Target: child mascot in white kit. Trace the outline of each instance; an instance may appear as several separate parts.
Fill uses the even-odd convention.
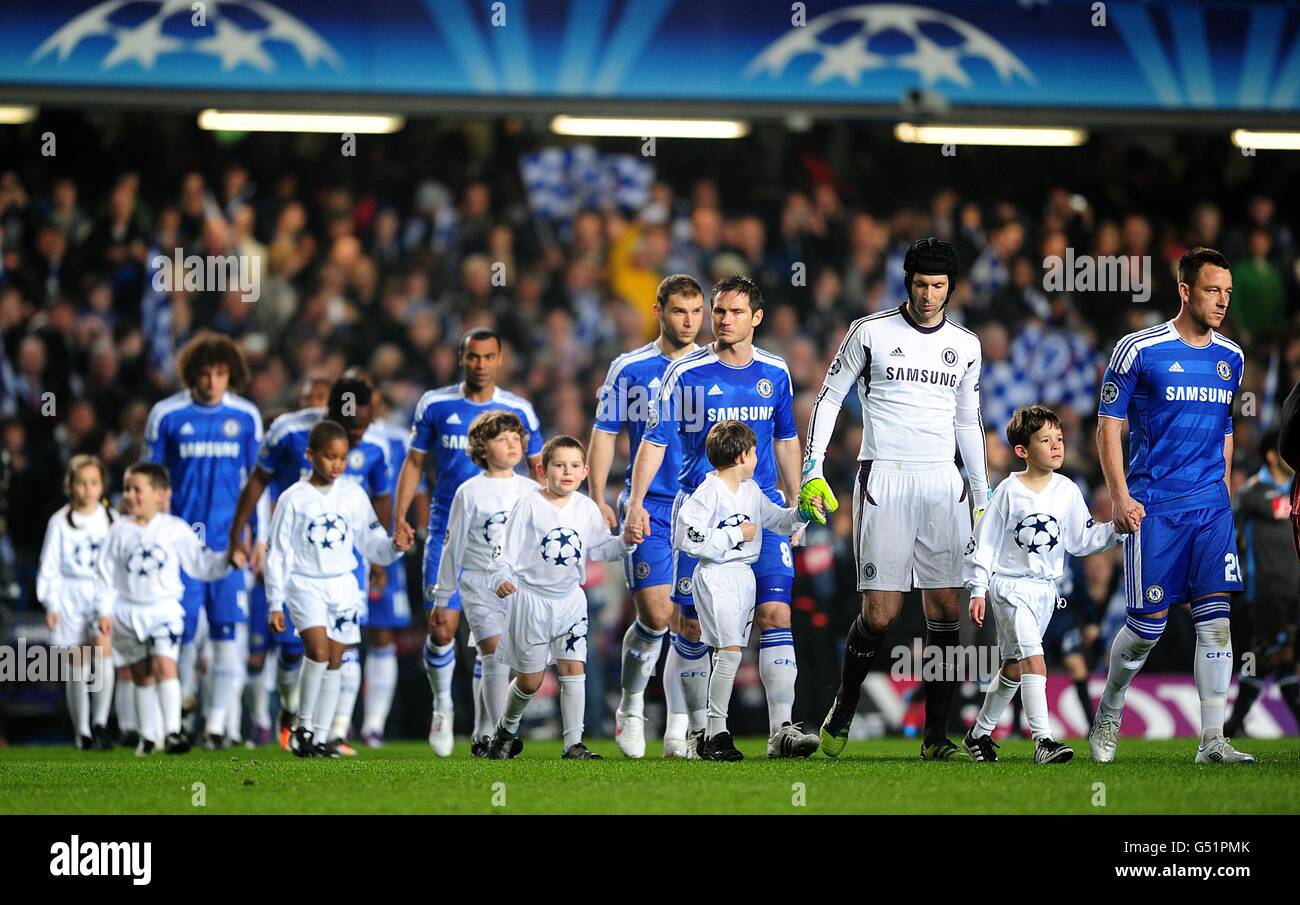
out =
[[[1077,485],[1057,473],[1065,454],[1059,416],[1043,405],[1018,408],[1006,429],[1010,448],[1027,463],[1024,471],[1010,476],[998,486],[975,529],[973,553],[965,563],[966,583],[971,588],[970,617],[976,626],[982,626],[987,608],[992,610],[997,626],[1002,665],[992,682],[975,723],[963,740],[967,753],[977,762],[997,761],[992,732],[1018,687],[1035,746],[1035,763],[1062,763],[1071,760],[1074,750],[1052,738],[1046,696],[1046,667],[1041,640],[1059,600],[1056,582],[1064,573],[1065,554],[1081,557],[1107,550],[1121,541],[1113,523],[1095,523]]]
[[[515,757],[523,747],[517,735],[523,711],[541,686],[549,659],[555,659],[560,687],[560,706],[566,759],[601,759],[582,743],[585,702],[585,665],[588,629],[587,600],[581,586],[586,582],[585,562],[589,560],[615,561],[636,547],[611,532],[595,502],[575,490],[586,480],[588,469],[584,447],[572,436],[557,436],[543,446],[540,468],[545,486],[521,498],[510,511],[491,579],[499,598],[511,598],[507,622],[495,656],[517,674],[511,683],[503,715],[497,725],[486,755],[493,760]]]
[[[710,429],[706,439],[706,456],[715,469],[679,508],[674,527],[673,547],[699,560],[693,576],[694,597],[701,628],[701,640],[715,650],[708,689],[706,730],[687,740],[700,760],[737,761],[744,759],[727,728],[729,703],[743,650],[748,643],[755,612],[755,580],[752,566],[758,559],[763,545],[762,528],[787,537],[805,520],[797,507],[781,508],[768,498],[753,479],[757,462],[755,433],[746,423],[726,419]],[[816,736],[809,736],[815,749]],[[821,510],[820,499],[814,503]]]
[[[46,608],[52,647],[67,654],[67,698],[77,750],[112,750],[113,744],[107,729],[114,688],[110,635],[112,626],[111,612],[100,613],[95,591],[96,567],[115,516],[103,503],[107,475],[101,460],[91,455],[72,456],[65,477],[65,491],[70,501],[49,519],[42,548],[37,583],[37,598]]]
[[[187,522],[168,513],[171,484],[166,469],[154,463],[137,463],[126,470],[123,501],[128,517],[114,521],[97,564],[97,589],[101,616],[112,612],[111,638],[115,657],[130,668],[139,736],[136,755],[153,755],[159,740],[157,716],[161,709],[164,750],[169,754],[186,754],[191,745],[181,731],[181,694],[177,663],[184,624],[182,572],[200,581],[215,581],[245,564],[243,554],[207,550]]]
[[[310,477],[299,480],[280,496],[271,522],[265,576],[271,630],[284,631],[284,610],[287,606],[304,643],[305,656],[300,683],[300,700],[289,748],[298,757],[340,757],[336,742],[327,741],[338,699],[343,653],[360,640],[360,589],[355,576],[354,546],[372,563],[385,566],[401,558],[413,543],[413,531],[405,523],[391,539],[364,491],[355,482],[338,480],[347,467],[349,445],[347,431],[335,421],[323,420],[311,428],[306,453],[313,469]]]

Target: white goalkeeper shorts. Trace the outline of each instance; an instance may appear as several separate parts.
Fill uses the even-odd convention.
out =
[[[853,498],[854,547],[858,590],[908,591],[914,588],[961,588],[965,547],[971,536],[971,518],[964,481],[954,463],[918,463],[878,460],[860,462]]]
[[[575,589],[563,598],[556,599],[542,596],[521,585],[509,597],[506,627],[496,653],[497,658],[519,673],[536,673],[544,670],[550,659],[586,661],[588,618],[586,597],[581,589]]]
[[[327,639],[349,646],[360,644],[361,602],[358,581],[352,572],[321,578],[292,575],[285,586],[285,605],[300,636],[306,628],[325,627]]]
[[[755,612],[755,579],[753,569],[749,563],[726,564],[699,564],[693,574],[693,596],[699,619],[702,641],[713,648],[736,647],[745,648],[748,643]]]
[[[1055,583],[1049,580],[994,575],[991,579],[986,604],[993,614],[997,628],[1000,656],[1005,660],[1022,660],[1032,656],[1043,654],[1043,637],[1057,605],[1059,595]]]

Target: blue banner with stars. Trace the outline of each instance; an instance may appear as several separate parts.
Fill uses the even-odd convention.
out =
[[[910,89],[941,93],[952,105],[1288,112],[1300,98],[1300,11],[1294,3],[1196,2],[1081,2],[1077,0],[964,0],[960,2],[880,3],[711,0],[359,0],[323,3],[318,0],[38,0],[9,0],[0,6],[0,83],[42,87],[352,93],[434,97],[567,98],[893,105]]]

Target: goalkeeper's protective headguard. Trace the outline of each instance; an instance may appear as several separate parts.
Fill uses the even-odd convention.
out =
[[[952,293],[959,269],[958,258],[955,248],[948,242],[932,237],[915,240],[909,247],[904,258],[905,283],[910,298],[913,275],[917,273],[928,275],[944,274],[948,276],[948,288],[943,307],[947,305]]]

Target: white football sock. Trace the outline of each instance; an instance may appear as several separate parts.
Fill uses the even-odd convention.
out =
[[[619,709],[627,715],[644,715],[644,692],[660,655],[666,630],[656,633],[647,627],[638,619],[634,620],[623,636],[621,678],[622,694]]]
[[[74,664],[68,655],[64,653],[66,674],[65,683],[66,696],[70,715],[77,738],[90,736],[90,705],[87,676],[89,672],[85,663]]]
[[[114,699],[116,673],[111,663],[111,657],[103,657],[101,662],[97,664],[96,682],[99,686],[99,690],[91,692],[92,712],[92,721],[94,726],[103,727],[107,726]]]
[[[585,688],[586,676],[578,675],[559,676],[561,717],[564,745],[565,749],[582,741],[585,711]]]
[[[156,686],[151,684],[148,685],[133,685],[134,691],[137,716],[139,727],[139,733],[142,738],[157,743],[159,739],[157,733],[158,698]]]
[[[119,729],[122,733],[133,732],[138,732],[138,722],[136,716],[134,685],[129,677],[116,683],[114,690],[114,700]]]
[[[485,735],[491,735],[505,711],[510,689],[510,667],[495,654],[482,656],[483,670],[481,694],[485,711],[483,727]]]
[[[1195,624],[1196,636],[1194,674],[1201,705],[1201,734],[1202,744],[1223,735],[1224,714],[1233,665],[1229,618],[1218,618]]]
[[[1024,672],[1021,679],[1021,694],[1024,712],[1032,737],[1036,741],[1052,737],[1051,733],[1046,691],[1047,676]]]
[[[706,735],[710,738],[727,730],[727,720],[730,700],[737,671],[743,654],[739,651],[720,649],[714,653],[708,688],[707,711],[708,711]]]
[[[316,702],[316,709],[312,728],[314,739],[318,742],[329,741],[329,732],[335,715],[340,694],[340,685],[343,671],[339,669],[326,669],[321,679],[319,696]]]
[[[241,684],[243,669],[237,638],[212,642],[213,651],[208,684],[211,688],[211,696],[205,711],[205,732],[209,735],[226,736],[228,731],[228,711]]]
[[[762,629],[760,640],[759,672],[766,694],[769,717],[769,735],[774,735],[786,723],[791,722],[797,675],[797,665],[791,628]]]
[[[508,731],[517,734],[519,730],[519,726],[522,715],[534,695],[521,692],[518,686],[517,680],[511,680],[509,687],[509,691],[505,711],[500,724]]]
[[[361,683],[361,668],[357,648],[348,648],[344,653],[340,670],[341,674],[339,692],[335,713],[331,726],[329,738],[346,741],[350,735],[352,720]]]
[[[180,732],[181,726],[181,698],[180,683],[178,678],[160,680],[157,684],[159,704],[161,709],[165,734],[169,735]]]
[[[976,738],[989,736],[997,726],[1003,713],[1021,684],[1008,679],[1000,669],[987,689],[983,704],[977,715],[971,735]]]
[[[180,654],[178,660],[178,673],[181,684],[183,700],[189,700],[195,698],[197,687],[197,665],[199,652],[197,643],[191,642],[181,646]]]
[[[702,730],[706,727],[708,687],[710,666],[707,646],[700,642],[692,642],[678,635],[674,644],[674,650],[679,656],[679,673],[691,731]]]
[[[295,727],[300,726],[310,730],[314,727],[315,715],[321,692],[321,683],[328,666],[326,661],[315,661],[305,656],[300,660],[299,703],[298,709],[294,712],[296,716]]]
[[[472,676],[472,695],[474,711],[474,717],[471,738],[477,739],[483,734],[486,723],[486,710],[482,695],[483,662],[481,653],[476,651],[475,661]]]
[[[436,645],[430,637],[424,648],[424,663],[433,696],[433,711],[451,714],[452,709],[452,681],[455,669],[456,650],[454,640],[445,645]]]
[[[269,693],[265,679],[267,671],[264,664],[255,671],[250,671],[248,682],[245,686],[245,694],[247,698],[251,721],[254,726],[260,729],[270,729]]]
[[[243,741],[243,703],[244,691],[249,681],[248,663],[249,653],[248,626],[245,622],[237,625],[235,641],[238,652],[236,679],[232,693],[226,723],[226,738],[236,741]]]
[[[289,665],[285,665],[277,656],[276,671],[276,684],[280,709],[296,716],[299,710],[301,697],[302,664],[306,658],[302,656]]]
[[[383,734],[391,707],[397,683],[398,669],[395,643],[380,647],[369,647],[364,665],[363,719],[362,734],[373,733]]]
[[[670,640],[663,673],[663,682],[667,713],[665,729],[665,739],[685,739],[689,725],[689,712],[687,707],[681,675],[682,671],[682,659]]]
[[[1107,681],[1100,703],[1100,709],[1112,715],[1122,712],[1126,690],[1144,664],[1156,641],[1137,636],[1126,624],[1117,633],[1111,647]]]

